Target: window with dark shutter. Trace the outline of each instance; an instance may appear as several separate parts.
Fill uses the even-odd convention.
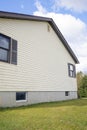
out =
[[[75,65],[68,63],[68,73],[69,77],[73,77],[74,79],[76,76],[76,72]]]
[[[12,44],[10,45],[12,45],[11,49],[12,47],[11,54],[12,52],[11,63],[13,64],[17,64],[17,41],[13,39],[12,40]]]

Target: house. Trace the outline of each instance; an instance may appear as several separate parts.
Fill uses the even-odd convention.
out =
[[[70,47],[58,28],[52,19],[50,18],[41,17],[21,14],[5,12],[0,11],[0,107],[9,107],[18,106],[37,103],[63,100],[76,99],[77,97],[77,92],[76,75],[75,64],[79,63],[78,59],[77,58]]]

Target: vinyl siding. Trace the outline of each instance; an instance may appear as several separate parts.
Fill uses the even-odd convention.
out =
[[[65,48],[56,34],[52,28],[50,26],[50,32],[48,32],[47,27],[48,23],[46,22],[40,22],[24,20],[18,20],[4,19],[0,19],[0,33],[7,35],[18,41],[18,56],[17,65],[10,64],[8,63],[0,62],[0,91],[76,91],[77,89],[76,83],[76,79],[74,78],[70,78],[68,75],[68,65],[66,64],[70,63],[75,64],[72,58]]]

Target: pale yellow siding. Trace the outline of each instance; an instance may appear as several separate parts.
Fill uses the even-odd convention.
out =
[[[75,64],[69,53],[67,51],[52,28],[50,26],[50,31],[48,31],[47,27],[48,23],[46,22],[41,22],[24,20],[20,20],[4,19],[0,18],[0,33],[4,34],[13,38],[17,40],[18,42],[18,60],[17,65],[10,64],[8,63],[0,62],[0,91],[77,91],[76,83],[76,79],[74,78],[70,78],[68,75],[68,68],[67,63],[70,63]]]

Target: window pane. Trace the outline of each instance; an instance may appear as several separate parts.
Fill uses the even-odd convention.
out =
[[[73,77],[73,71],[70,71],[70,76]]]
[[[0,60],[7,61],[8,60],[7,56],[8,58],[8,51],[1,49],[0,50]]]
[[[10,39],[4,36],[0,35],[0,47],[2,47],[8,49],[9,49],[9,45]]]
[[[16,95],[16,100],[26,100],[26,92],[17,92]]]
[[[65,91],[65,96],[69,96],[69,91]]]
[[[73,65],[70,65],[70,70],[74,71],[73,70]]]

